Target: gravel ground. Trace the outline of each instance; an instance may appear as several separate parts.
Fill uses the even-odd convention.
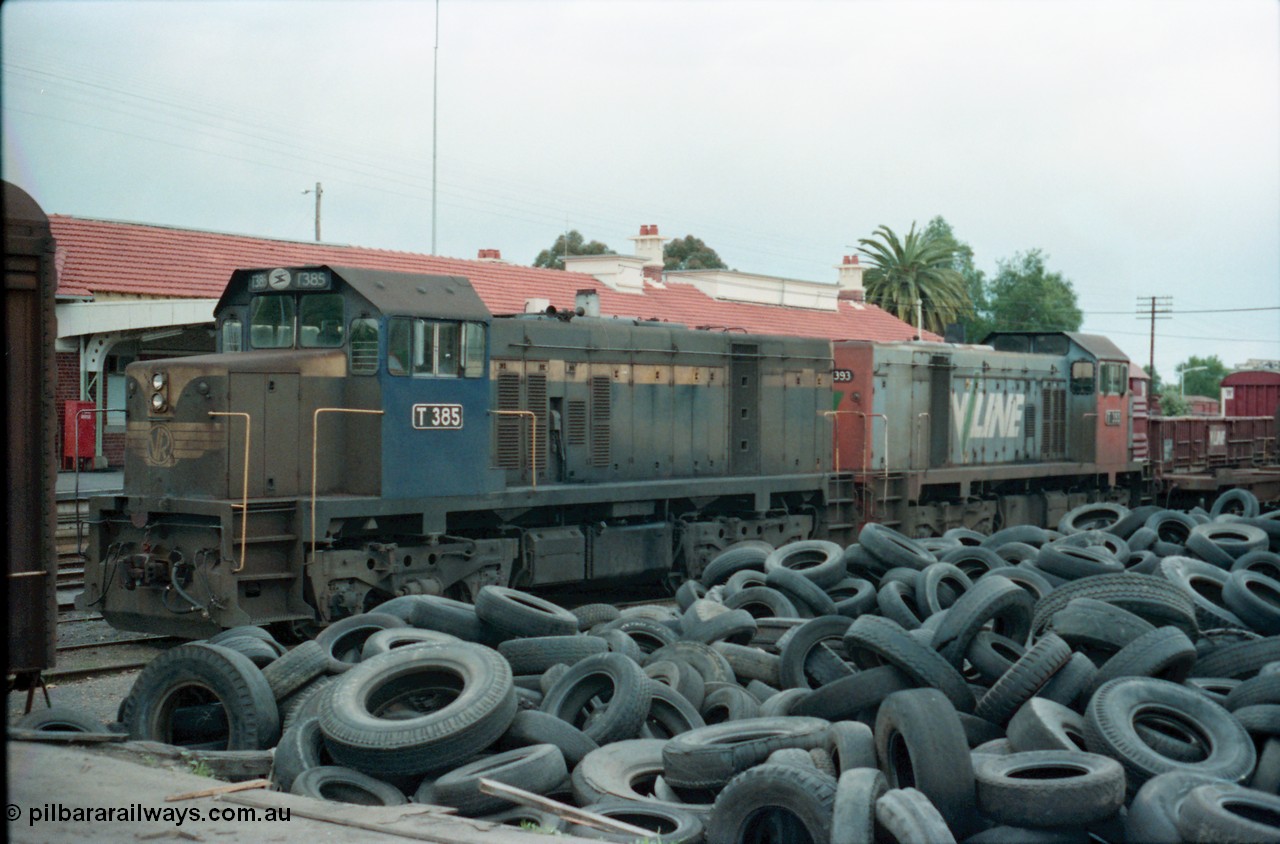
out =
[[[86,677],[75,677],[65,680],[51,679],[46,681],[52,705],[74,707],[106,723],[115,721],[119,704],[128,693],[141,669],[133,669]],[[64,622],[58,625],[58,643],[60,648],[101,644],[105,646],[123,639],[139,638],[145,634],[115,630],[103,620],[73,621],[94,614],[81,612],[63,613]],[[161,651],[155,646],[139,644],[134,646],[117,646],[60,651],[57,665],[53,670],[132,660],[144,662]],[[7,722],[12,723],[24,715],[27,702],[27,692],[12,692],[7,697]],[[32,703],[33,709],[45,707],[43,695],[37,690]]]
[[[106,723],[115,721],[119,704],[128,693],[141,669],[49,684],[48,688],[51,701],[55,706],[69,706],[82,711]],[[8,695],[7,710],[8,723],[13,723],[24,714],[27,696],[26,692],[15,692]],[[37,689],[32,709],[39,709],[45,706],[43,697]]]

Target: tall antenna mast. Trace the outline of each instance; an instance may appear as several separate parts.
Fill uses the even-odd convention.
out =
[[[437,251],[437,123],[438,101],[438,65],[439,43],[439,0],[435,2],[435,42],[433,64],[433,79],[432,174],[432,213],[431,236],[431,254],[435,255]]]

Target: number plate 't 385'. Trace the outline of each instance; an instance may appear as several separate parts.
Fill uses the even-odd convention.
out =
[[[412,416],[413,428],[419,430],[458,430],[463,428],[463,407],[459,404],[414,404],[412,408]]]

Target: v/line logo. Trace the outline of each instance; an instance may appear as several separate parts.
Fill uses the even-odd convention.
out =
[[[956,391],[951,394],[952,416],[962,450],[971,439],[986,439],[1015,438],[1021,436],[1026,396],[1020,393],[995,393],[979,392],[976,380],[969,391]]]

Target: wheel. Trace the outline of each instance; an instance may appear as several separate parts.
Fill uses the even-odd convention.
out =
[[[479,645],[460,643],[428,648],[397,649],[363,662],[344,675],[320,701],[320,718],[329,751],[337,761],[354,769],[389,775],[417,775],[447,769],[494,743],[510,726],[518,709],[510,666],[498,653]]]
[[[1119,811],[1125,800],[1125,775],[1120,763],[1108,757],[1078,750],[1045,750],[1015,753],[1003,756],[985,755],[976,757],[973,764],[977,788],[978,807],[984,814],[1001,824],[1030,827],[1086,826],[1112,817]]]
[[[407,804],[407,797],[394,786],[357,771],[339,766],[322,766],[308,769],[300,774],[293,782],[290,793],[324,800],[370,806],[394,806]]]
[[[536,794],[543,795],[550,793],[568,776],[565,760],[560,750],[554,745],[545,743],[527,746],[485,757],[457,768],[435,779],[432,788],[433,802],[457,808],[461,813],[470,816],[509,808],[511,801],[503,797],[486,794],[480,790],[480,779],[489,779]]]
[[[773,751],[786,747],[808,749],[825,746],[828,740],[828,723],[820,719],[792,716],[782,717],[762,717],[706,726],[674,737],[664,746],[662,755],[666,780],[677,787],[705,789],[721,787],[740,772],[766,759]]]
[[[270,687],[259,669],[244,655],[217,645],[194,643],[175,647],[159,655],[143,669],[130,692],[126,724],[131,738],[179,745],[202,742],[208,737],[184,735],[178,715],[181,709],[213,704],[221,705],[227,723],[226,750],[256,750],[274,746],[280,734],[279,712]]]
[[[541,705],[542,711],[562,719],[579,728],[588,736],[600,744],[636,737],[645,719],[650,702],[649,681],[637,663],[621,654],[605,653],[592,656],[577,662],[547,693]]]
[[[1256,751],[1248,733],[1225,709],[1194,690],[1165,680],[1141,677],[1113,679],[1094,692],[1086,710],[1085,733],[1086,745],[1090,751],[1115,758],[1124,766],[1130,791],[1135,790],[1150,778],[1167,771],[1188,771],[1238,781],[1248,776],[1256,761]],[[1160,753],[1149,745],[1137,731],[1137,725],[1154,716],[1198,739],[1206,749],[1205,759],[1195,762],[1182,762]]]
[[[828,842],[831,838],[837,780],[814,769],[785,765],[762,764],[738,774],[725,787],[717,798],[707,826],[707,844],[733,844],[752,839],[745,836],[761,836],[761,830],[770,830],[771,837],[763,840]]]
[[[914,689],[890,695],[879,708],[874,731],[879,766],[890,788],[915,788],[922,792],[938,810],[951,828],[958,832],[972,831],[975,794],[972,759],[963,728],[955,710],[948,700],[935,689]]]

